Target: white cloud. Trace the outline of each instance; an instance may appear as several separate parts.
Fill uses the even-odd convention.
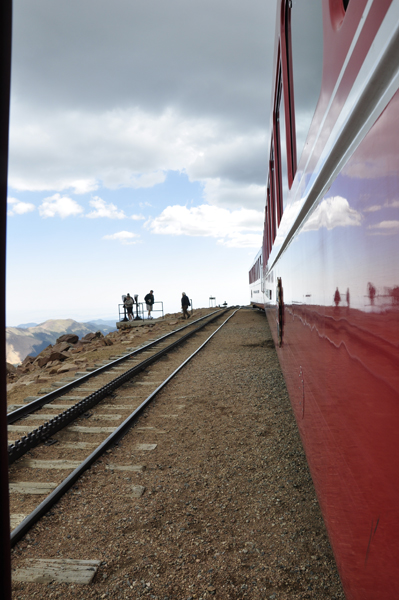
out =
[[[206,180],[204,188],[204,199],[210,204],[223,207],[239,207],[243,206],[255,209],[262,209],[265,205],[266,185],[247,184],[219,178]]]
[[[102,239],[107,240],[115,240],[120,242],[121,244],[126,245],[132,245],[138,243],[139,240],[135,240],[134,238],[138,238],[141,237],[137,234],[130,232],[126,231],[122,231],[114,234],[105,235]]]
[[[189,208],[178,205],[168,207],[157,217],[146,222],[145,226],[154,234],[173,235],[184,235],[196,237],[200,236],[217,238],[219,243],[231,247],[260,247],[263,227],[263,213],[254,210],[244,209],[232,211],[214,206],[206,205]]]
[[[104,200],[97,196],[96,195],[89,203],[95,210],[85,215],[89,218],[101,218],[122,219],[127,218],[123,210],[119,210],[113,203],[106,204]]]
[[[266,170],[266,138],[264,129],[257,128],[244,132],[232,130],[229,124],[208,116],[188,117],[178,110],[167,108],[157,116],[136,107],[122,109],[117,108],[101,113],[79,111],[38,113],[20,103],[14,110],[11,129],[9,185],[15,190],[26,191],[54,190],[61,192],[68,190],[81,194],[96,190],[102,185],[109,189],[128,188],[147,188],[164,183],[168,171],[185,172],[191,181],[203,183],[205,201],[220,206],[243,206],[256,209],[264,206]],[[29,126],[34,121],[36,126]]]
[[[320,203],[311,215],[303,228],[303,231],[317,230],[323,227],[329,230],[339,227],[360,226],[362,219],[362,215],[358,212],[350,207],[348,202],[345,198],[338,196],[327,198]]]
[[[399,200],[392,200],[385,203],[385,206],[391,208],[399,208]]]
[[[372,233],[374,235],[394,235],[399,233],[399,220],[387,220],[381,222],[377,224],[368,226],[368,230],[373,230]]]
[[[382,206],[380,205],[372,205],[374,206],[367,207],[363,209],[363,212],[367,213],[368,212],[376,212],[382,209]]]
[[[89,193],[98,189],[99,185],[98,181],[93,178],[89,179],[79,179],[70,181],[67,187],[72,187],[74,194],[84,194]],[[64,186],[66,184],[60,184]],[[63,187],[60,189],[64,189]]]
[[[260,233],[256,234],[233,232],[226,237],[218,240],[218,244],[228,247],[233,248],[253,248],[260,249],[262,242],[262,234]]]
[[[66,196],[62,196],[58,193],[45,199],[39,207],[39,213],[41,217],[45,218],[58,216],[64,218],[71,216],[75,216],[83,213],[83,208],[74,200]]]
[[[136,188],[147,188],[152,187],[159,184],[164,183],[166,176],[165,172],[160,171],[156,171],[151,173],[147,173],[139,176],[131,176],[130,181],[131,187]]]
[[[34,204],[20,201],[16,198],[8,197],[7,202],[9,207],[7,215],[9,216],[19,215],[34,211],[36,207]]]

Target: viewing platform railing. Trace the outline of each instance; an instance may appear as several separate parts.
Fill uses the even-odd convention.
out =
[[[133,320],[150,320],[153,318],[164,318],[164,313],[163,302],[159,301],[154,303],[152,309],[150,318],[148,316],[148,312],[146,307],[146,303],[142,302],[136,303],[133,304],[133,315]],[[125,321],[129,321],[127,310],[123,304],[119,304],[118,307],[119,318],[119,322]]]

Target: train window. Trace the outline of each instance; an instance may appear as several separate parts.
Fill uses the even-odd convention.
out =
[[[264,257],[264,262],[266,263],[271,250],[271,241],[270,218],[270,185],[268,182],[267,190],[267,194],[265,212],[265,228],[264,226],[265,240],[264,247],[267,251]]]
[[[323,50],[322,2],[313,0],[292,0],[290,5],[290,27],[292,55],[292,72],[294,92],[296,141],[296,153],[298,164],[305,145],[306,140],[320,94],[322,78]]]
[[[269,202],[269,207],[270,237],[270,242],[272,246],[276,236],[276,232],[277,228],[276,223],[276,169],[274,151],[274,145],[272,141],[270,159],[269,163],[270,183],[270,193],[268,198]]]
[[[280,222],[283,211],[286,206],[288,190],[288,179],[287,156],[287,144],[285,111],[283,90],[281,82],[281,77],[279,77],[280,81],[278,87],[276,105],[276,138],[278,149],[280,176],[280,195],[283,196],[279,198],[278,207],[278,224]]]

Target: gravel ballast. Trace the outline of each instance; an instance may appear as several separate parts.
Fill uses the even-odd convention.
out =
[[[89,585],[51,582],[43,583],[13,582],[13,600],[27,600],[32,598],[95,599],[151,598],[158,600],[243,599],[345,599],[340,582],[266,318],[260,312],[244,309],[239,311],[211,341],[166,387],[117,446],[107,452],[12,551],[13,570],[20,569],[28,558],[55,559],[63,558],[102,561],[93,580]],[[117,469],[137,464],[145,469],[132,471]],[[150,368],[156,378],[156,365]]]

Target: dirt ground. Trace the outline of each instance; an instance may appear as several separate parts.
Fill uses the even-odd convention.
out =
[[[13,600],[47,599],[126,599],[150,598],[155,600],[256,599],[345,599],[338,575],[266,319],[260,312],[240,310],[200,353],[170,383],[120,443],[106,454],[13,550],[13,569],[20,567],[26,558],[65,558],[101,560],[101,565],[92,583],[86,586],[55,583],[13,583]],[[107,465],[145,465],[145,470],[136,473],[106,469]],[[132,486],[145,486],[145,493],[139,498],[133,498]],[[158,444],[153,451],[139,450],[137,443]]]

